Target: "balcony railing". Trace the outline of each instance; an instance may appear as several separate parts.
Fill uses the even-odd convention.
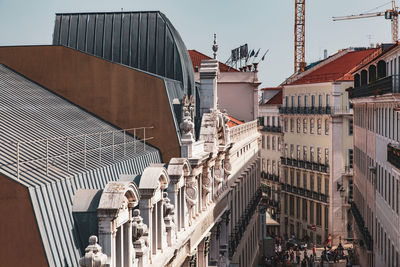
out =
[[[261,131],[266,132],[274,132],[281,133],[282,131],[282,127],[280,126],[263,126],[265,127],[261,128]]]
[[[230,234],[229,241],[229,259],[230,257],[231,259],[235,252],[237,247],[240,243],[242,237],[245,232],[250,221],[253,216],[254,213],[257,209],[257,207],[260,201],[262,196],[262,192],[260,187],[260,189],[258,189],[253,197],[247,206],[244,213],[241,217],[239,221],[236,225],[234,229],[233,233]]]
[[[280,114],[331,114],[332,112],[332,110],[330,106],[325,106],[327,107],[280,107],[279,110]]]
[[[325,164],[318,163],[300,160],[290,158],[282,157],[281,158],[281,164],[287,166],[305,169],[321,172],[325,173],[329,173],[329,165]]]
[[[351,210],[353,214],[353,216],[360,232],[365,242],[368,249],[372,251],[373,247],[373,240],[371,235],[369,232],[368,228],[366,227],[365,226],[364,220],[355,203],[353,201],[351,204]]]
[[[394,75],[386,77],[376,80],[376,81],[369,84],[354,88],[349,90],[349,97],[352,98],[364,97],[375,96],[390,93],[400,93],[400,82],[399,75]]]
[[[282,183],[281,186],[281,190],[283,191],[297,195],[326,203],[328,203],[329,197],[330,196],[317,192],[311,191],[307,189],[300,188],[289,184]]]
[[[277,182],[279,182],[279,176],[275,174],[273,174],[267,173],[263,171],[262,173],[261,171],[261,178],[266,179],[270,181]]]
[[[253,120],[255,121],[252,121],[230,128],[230,135],[231,141],[235,141],[234,142],[242,140],[249,136],[250,136],[253,134],[257,134],[258,130],[257,125],[257,120]]]
[[[390,163],[397,168],[400,169],[400,147],[399,145],[389,144],[387,146],[387,158]]]

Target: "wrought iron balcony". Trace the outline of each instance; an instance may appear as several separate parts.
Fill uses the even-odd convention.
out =
[[[324,173],[329,173],[329,165],[325,164],[312,162],[294,159],[285,157],[281,157],[281,163],[283,166],[287,166],[299,168],[316,171]]]
[[[351,210],[355,219],[355,221],[362,236],[365,242],[368,249],[368,250],[372,251],[373,249],[373,241],[372,237],[367,228],[366,226],[365,228],[365,223],[363,218],[356,205],[353,201],[351,204]]]
[[[274,182],[279,182],[279,176],[275,174],[267,173],[263,171],[261,173],[261,178]]]
[[[237,247],[240,243],[242,237],[245,232],[248,225],[255,212],[260,201],[262,196],[262,192],[261,188],[259,188],[254,195],[248,204],[238,223],[236,225],[234,229],[233,233],[230,234],[229,239],[229,258],[232,258],[237,248]]]
[[[280,107],[279,110],[280,114],[331,114],[332,112],[332,110],[330,106],[321,107],[323,106],[319,107]]]
[[[298,187],[290,185],[291,184],[282,183],[281,186],[281,190],[285,192],[291,193],[296,195],[312,199],[318,201],[325,202],[323,203],[328,203],[329,201],[329,196],[321,193],[312,191]]]
[[[266,132],[271,132],[282,133],[282,127],[280,126],[264,126],[261,130],[261,131]]]
[[[400,86],[399,75],[393,75],[391,76],[385,77],[377,80],[369,84],[354,88],[348,90],[350,98],[354,98],[374,96],[391,93],[400,93]]]
[[[400,169],[400,147],[399,145],[389,144],[387,146],[387,158],[390,163],[398,169]]]

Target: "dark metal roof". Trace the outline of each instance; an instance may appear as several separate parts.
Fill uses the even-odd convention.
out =
[[[63,45],[98,56],[111,61],[136,68],[165,77],[180,81],[182,82],[186,94],[191,95],[194,89],[194,77],[191,60],[189,54],[183,41],[178,32],[164,14],[158,11],[151,11],[147,12],[115,12],[93,13],[64,13],[56,14],[53,42],[54,45]]]
[[[151,163],[157,163],[161,162],[158,150],[137,141],[138,145],[135,152],[132,143],[127,146],[125,156],[121,149],[116,148],[114,156],[109,146],[112,142],[109,136],[104,135],[101,142],[102,150],[95,150],[99,145],[99,138],[87,138],[87,150],[94,150],[87,153],[86,167],[83,163],[82,153],[72,154],[80,150],[82,143],[77,136],[102,132],[116,131],[118,129],[11,70],[3,65],[0,66],[0,172],[11,179],[28,188],[47,260],[50,266],[78,266],[78,260],[81,256],[81,246],[75,223],[72,214],[72,200],[78,189],[102,189],[108,182],[118,180],[120,174],[140,174]],[[66,147],[65,138],[57,139],[64,136],[71,136],[70,142],[68,147],[71,153],[67,167],[65,157],[53,158],[46,174],[46,142],[23,143],[20,148],[19,159],[23,161],[33,160],[20,166],[20,174],[17,176],[17,142],[29,142],[33,140],[55,138],[49,145],[49,156],[55,156],[65,151]],[[120,134],[115,134],[115,143],[124,139]],[[133,137],[126,135],[127,141],[134,141]]]

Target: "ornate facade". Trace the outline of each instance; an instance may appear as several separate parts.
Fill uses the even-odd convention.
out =
[[[193,111],[194,99],[184,96],[182,113],[183,120],[180,126],[182,133],[182,153],[186,158],[172,158],[167,166],[160,164],[155,164],[146,168],[139,179],[129,175],[124,175],[116,182],[108,183],[102,192],[97,209],[98,231],[99,241],[94,237],[90,237],[85,255],[80,261],[81,266],[200,266],[228,266],[231,262],[243,266],[253,266],[257,264],[259,227],[257,206],[261,196],[260,183],[260,166],[257,125],[256,121],[229,128],[227,115],[211,106],[208,113],[203,114],[199,140],[194,140]],[[211,71],[217,72],[217,68],[207,68],[206,84],[213,84],[211,79],[216,79],[216,75],[210,75]],[[206,66],[218,66],[216,62],[205,62]],[[218,89],[211,86],[210,91]]]

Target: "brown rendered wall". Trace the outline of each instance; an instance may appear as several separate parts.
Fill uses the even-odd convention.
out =
[[[39,267],[48,266],[47,260],[45,254],[31,203],[30,197],[27,188],[0,174],[0,212],[1,216],[0,225],[0,266],[26,266]]]
[[[150,143],[161,150],[163,162],[169,162],[170,157],[180,157],[180,149],[171,109],[163,80],[157,77],[68,48],[60,46],[22,46],[20,47],[0,47],[0,63],[7,66],[39,84],[55,92],[63,97],[122,129],[137,127],[154,126],[153,130],[148,130],[145,135],[155,137]]]

